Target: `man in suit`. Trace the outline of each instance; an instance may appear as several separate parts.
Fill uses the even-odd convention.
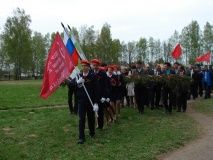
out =
[[[189,91],[187,98],[188,96],[188,100],[189,100],[191,96],[191,94],[194,100],[196,99],[198,94],[197,91],[198,87],[197,80],[198,82],[197,78],[198,78],[197,70],[195,70],[193,65],[191,63],[188,67],[187,75],[193,79],[193,81],[190,86],[190,93]]]
[[[145,113],[144,112],[144,107],[146,99],[145,98],[148,93],[147,86],[145,85],[139,84],[135,84],[134,88],[136,103],[138,107],[138,112],[141,114]],[[136,68],[133,72],[133,75],[142,76],[148,75],[148,71],[144,70],[142,67],[142,63],[139,59],[136,63]]]
[[[200,64],[196,64],[196,69],[195,69],[197,72],[197,79],[198,91],[201,98],[203,95],[203,91],[202,78],[202,70],[200,66]]]
[[[150,108],[151,110],[154,109],[154,104],[155,106],[155,108],[159,108],[159,105],[161,93],[161,89],[162,85],[159,83],[153,82],[149,82],[149,103],[151,103],[151,108]],[[149,75],[153,76],[157,76],[162,74],[161,71],[161,69],[160,64],[156,64],[154,69],[150,71],[149,70]]]
[[[173,64],[173,69],[176,75],[177,73],[178,75],[180,63],[176,62]]]
[[[180,63],[176,62],[173,64],[173,69],[176,75],[178,74],[179,70]],[[176,94],[173,94],[173,109],[176,109],[177,99]]]
[[[174,96],[173,97],[174,93],[172,89],[172,88],[169,87],[165,85],[163,87],[163,96],[164,102],[166,113],[167,115],[168,113],[171,114],[172,112],[172,108]],[[171,64],[169,62],[165,62],[164,64],[165,70],[164,74],[170,76],[168,75],[175,74],[174,70],[171,69]],[[169,105],[168,102],[168,98],[169,100]]]
[[[210,98],[210,91],[212,83],[211,78],[211,72],[208,70],[207,65],[204,65],[204,67],[202,73],[202,84],[205,89],[205,95],[204,99]]]
[[[213,83],[213,72],[212,65],[209,65],[209,69],[208,69],[211,73],[211,80]],[[210,89],[210,93],[212,93],[213,85],[212,85]]]
[[[187,108],[187,98],[188,88],[187,88],[183,86],[178,85],[176,89],[176,93],[177,105],[177,112],[181,112],[181,107],[182,109],[182,111],[185,112]],[[178,72],[177,75],[181,76],[186,75],[186,74],[185,70],[183,66],[179,66],[178,68]]]

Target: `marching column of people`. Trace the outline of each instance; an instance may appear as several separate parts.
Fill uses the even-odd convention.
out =
[[[137,108],[139,114],[144,114],[145,106],[149,107],[151,110],[156,109],[165,108],[165,114],[172,114],[172,110],[176,108],[176,112],[187,111],[187,101],[192,97],[194,101],[198,96],[203,97],[203,88],[205,91],[204,99],[210,98],[210,94],[212,89],[212,78],[213,80],[212,66],[204,65],[203,70],[197,63],[196,68],[191,63],[185,70],[185,67],[177,62],[172,65],[168,62],[161,64],[156,64],[152,70],[149,65],[142,66],[142,62],[138,60],[129,70],[123,66],[120,71],[118,65],[107,66],[105,63],[101,64],[100,60],[94,59],[90,62],[86,60],[81,60],[82,72],[73,79],[69,79],[68,88],[68,101],[70,112],[70,114],[79,114],[79,123],[78,127],[79,133],[79,144],[82,144],[86,141],[85,130],[86,115],[88,120],[89,136],[94,139],[95,134],[95,129],[102,130],[104,126],[104,119],[107,125],[117,120],[121,114],[121,109],[126,105],[133,108]],[[162,76],[170,78],[170,75],[183,76],[187,76],[191,77],[192,81],[189,87],[185,87],[185,85],[179,85],[169,86],[164,83],[156,81],[150,81],[146,83],[128,83],[124,80],[126,77],[135,76],[139,78],[145,76]],[[72,97],[74,94],[74,106],[73,108]],[[95,126],[95,114],[96,116],[96,129]]]

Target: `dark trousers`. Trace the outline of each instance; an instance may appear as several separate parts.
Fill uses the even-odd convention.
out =
[[[126,96],[127,106],[130,106],[130,101],[129,96],[126,95],[128,94],[122,94],[121,103],[123,106],[124,104],[124,99]]]
[[[208,82],[204,82],[205,96],[205,98],[210,98],[211,85],[210,87],[207,83]]]
[[[176,94],[173,94],[173,109],[176,109],[177,99]]]
[[[74,91],[71,89],[69,89],[68,92],[68,101],[69,109],[71,113],[74,112],[73,103],[72,102],[72,98]]]
[[[128,95],[127,97],[127,90],[125,86],[124,88],[123,86],[122,91],[121,104],[124,105],[124,99],[126,96],[127,106],[130,106],[130,100]]]
[[[198,85],[195,83],[194,83],[190,85],[190,92],[188,94],[188,98],[189,100],[192,94],[193,99],[197,98],[198,96],[198,91],[197,93]]]
[[[85,135],[84,131],[85,129],[86,113],[87,115],[88,120],[88,124],[89,132],[90,136],[94,136],[95,132],[95,116],[92,105],[91,104],[89,100],[88,101],[86,100],[79,100],[78,103],[79,119],[79,139],[84,139],[85,141]]]
[[[157,87],[159,86],[154,86],[153,89],[149,89],[149,103],[151,103],[151,108],[155,108],[154,107],[155,104],[156,109],[157,107],[158,109],[160,100],[161,92],[161,88]]]
[[[102,129],[104,124],[104,104],[101,102],[98,103],[99,108],[98,112],[98,116],[97,121],[98,119],[98,128]]]
[[[172,89],[168,87],[164,87],[163,96],[164,105],[166,110],[166,112],[172,113],[170,112],[172,111],[173,99],[174,99]],[[169,105],[168,102],[168,98],[169,100]]]
[[[73,113],[73,111],[76,115],[78,110],[77,98],[74,90],[70,89],[68,91],[68,103],[70,112]],[[74,108],[73,105],[73,94],[74,96]]]
[[[177,98],[177,103],[178,111],[181,111],[181,107],[183,111],[186,111],[187,107],[187,93],[188,95],[187,91],[188,90],[184,91],[177,92],[176,96]]]
[[[145,86],[144,88],[144,91],[142,91],[146,94],[143,95],[144,106],[145,104],[148,108],[149,104],[149,99],[148,90]]]
[[[203,94],[203,87],[202,82],[199,82],[198,85],[199,90],[199,94],[202,98]]]
[[[135,92],[135,96],[136,104],[137,104],[139,113],[144,113],[144,109],[145,101],[147,99],[145,99],[148,94],[148,92],[147,88],[146,88],[142,86],[135,86],[134,91]]]

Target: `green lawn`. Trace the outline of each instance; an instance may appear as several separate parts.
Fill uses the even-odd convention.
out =
[[[204,99],[198,102],[199,103],[194,103],[192,108],[198,111],[199,112],[204,113],[202,114],[206,114],[213,117],[213,99],[211,98],[209,99]]]
[[[97,131],[94,139],[89,139],[88,130],[86,127],[86,142],[82,145],[77,145],[78,137],[78,115],[69,115],[69,110],[67,104],[67,88],[59,88],[51,97],[46,100],[39,98],[39,89],[41,85],[41,81],[28,81],[22,82],[18,81],[5,85],[0,82],[1,91],[0,100],[5,99],[2,107],[10,110],[0,110],[0,159],[3,160],[34,160],[38,159],[53,160],[78,159],[82,160],[87,159],[91,160],[98,159],[108,159],[112,160],[117,159],[156,159],[157,155],[170,151],[181,146],[187,141],[191,140],[197,137],[199,133],[199,126],[194,120],[182,113],[178,113],[174,112],[173,115],[166,115],[163,109],[153,110],[146,108],[144,115],[139,115],[135,109],[124,107],[121,111],[121,117],[114,123],[109,126],[105,126],[102,131]],[[62,105],[61,107],[49,108],[43,108],[39,106],[54,106],[57,105]],[[12,109],[10,108],[26,108],[24,109]],[[13,97],[11,102],[9,96]]]
[[[0,106],[0,110],[3,109],[25,108],[33,107],[32,108],[43,106],[67,105],[67,94],[68,90],[67,87],[60,87],[51,95],[45,100],[44,100],[39,96],[40,94],[40,90],[42,82],[41,80],[23,80],[19,81],[0,81],[0,102],[1,102]]]

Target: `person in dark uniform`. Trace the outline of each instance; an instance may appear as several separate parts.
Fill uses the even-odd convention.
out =
[[[138,107],[138,111],[140,114],[144,114],[144,107],[146,100],[146,98],[145,100],[147,94],[148,94],[147,86],[145,85],[139,84],[135,84],[134,88],[135,96],[136,103]],[[142,67],[142,63],[139,59],[136,63],[136,68],[133,72],[133,75],[137,75],[139,76],[144,75],[148,75],[148,71],[144,70]]]
[[[187,108],[187,100],[188,88],[183,86],[177,86],[176,94],[177,102],[177,112],[181,112],[181,107],[182,109],[182,111],[185,112]],[[179,66],[178,68],[178,72],[177,75],[181,76],[186,75],[186,73],[183,66]]]
[[[105,85],[106,92],[105,94],[107,98],[105,99],[104,106],[104,113],[105,117],[106,125],[109,125],[109,123],[114,121],[113,116],[110,112],[111,107],[110,104],[110,98],[109,100],[110,94],[109,96],[111,88],[110,85],[110,83],[107,77]],[[107,76],[106,71],[106,67],[102,66],[100,66],[99,69],[100,70],[106,74],[106,78]]]
[[[201,98],[203,95],[203,91],[202,78],[202,70],[200,66],[200,64],[196,64],[197,78],[198,92]],[[197,96],[198,98],[198,95]]]
[[[106,101],[107,95],[107,87],[108,89],[107,82],[107,76],[105,72],[101,70],[100,70],[99,66],[100,68],[100,61],[97,59],[93,59],[92,62],[93,69],[92,71],[98,78],[100,90],[98,106],[99,106],[98,115],[98,124],[96,128],[97,129],[103,129],[104,121],[104,102]]]
[[[151,108],[150,108],[151,110],[155,108],[159,108],[159,105],[161,93],[161,87],[162,87],[161,83],[151,82],[149,82],[149,103],[151,103]],[[161,74],[161,69],[160,64],[156,64],[155,67],[155,69],[154,69],[150,71],[149,70],[149,75],[154,76],[162,75]]]
[[[118,79],[117,74],[116,76],[113,72],[114,70],[114,66],[108,66],[107,78],[107,82],[109,85],[109,96],[111,108],[110,109],[110,113],[114,115],[114,122],[117,118],[116,113],[116,107],[117,91],[118,93],[117,87],[118,83]]]
[[[72,86],[77,86],[76,89],[76,94],[78,103],[79,121],[79,139],[78,144],[83,144],[86,140],[84,131],[85,129],[86,114],[87,114],[89,131],[90,138],[94,138],[95,132],[95,116],[94,112],[98,113],[98,102],[100,101],[99,96],[99,85],[97,76],[93,74],[90,70],[90,63],[86,60],[82,60],[81,63],[83,72],[79,74],[79,78],[75,77],[69,85]]]
[[[114,72],[113,72],[117,77],[117,83],[116,88],[117,86],[116,93],[116,103],[115,101],[116,108],[115,106],[116,110],[116,116],[119,117],[120,117],[120,104],[122,96],[122,87],[124,83],[123,77],[119,69],[118,65],[113,65],[114,69]]]
[[[149,85],[148,87],[149,83],[147,83],[147,85],[145,89],[146,89],[146,93],[148,93],[143,96],[145,96],[144,99],[145,100],[144,103],[145,106],[150,107],[149,104],[150,104],[149,97]],[[149,64],[146,64],[143,69],[147,72],[148,75],[151,70],[152,70]]]
[[[76,86],[69,86],[68,84],[68,102],[70,113],[71,114],[77,114],[78,108],[76,95],[75,91],[76,93]],[[68,81],[70,81],[73,79],[69,78],[68,77]],[[73,94],[74,96],[74,103],[73,102]],[[74,105],[73,107],[73,103]]]
[[[197,98],[198,92],[197,94],[198,87],[197,80],[198,76],[197,72],[194,68],[194,66],[190,64],[188,67],[187,75],[193,79],[193,81],[190,86],[190,90],[188,94],[187,99],[190,100],[191,96],[191,94],[194,100]]]
[[[104,67],[106,72],[107,69],[107,64],[105,63],[101,63],[101,67]]]
[[[176,75],[178,74],[179,70],[180,63],[176,62],[173,64],[173,69]],[[177,101],[176,94],[173,94],[173,109],[176,109]]]
[[[166,113],[167,115],[167,113],[171,114],[172,112],[172,108],[174,96],[173,96],[174,94],[172,88],[169,87],[165,85],[163,87],[163,96]],[[165,62],[164,64],[165,70],[164,74],[166,75],[175,74],[174,70],[169,69],[171,68],[171,64],[169,62]],[[168,98],[169,100],[169,105],[168,102]]]

